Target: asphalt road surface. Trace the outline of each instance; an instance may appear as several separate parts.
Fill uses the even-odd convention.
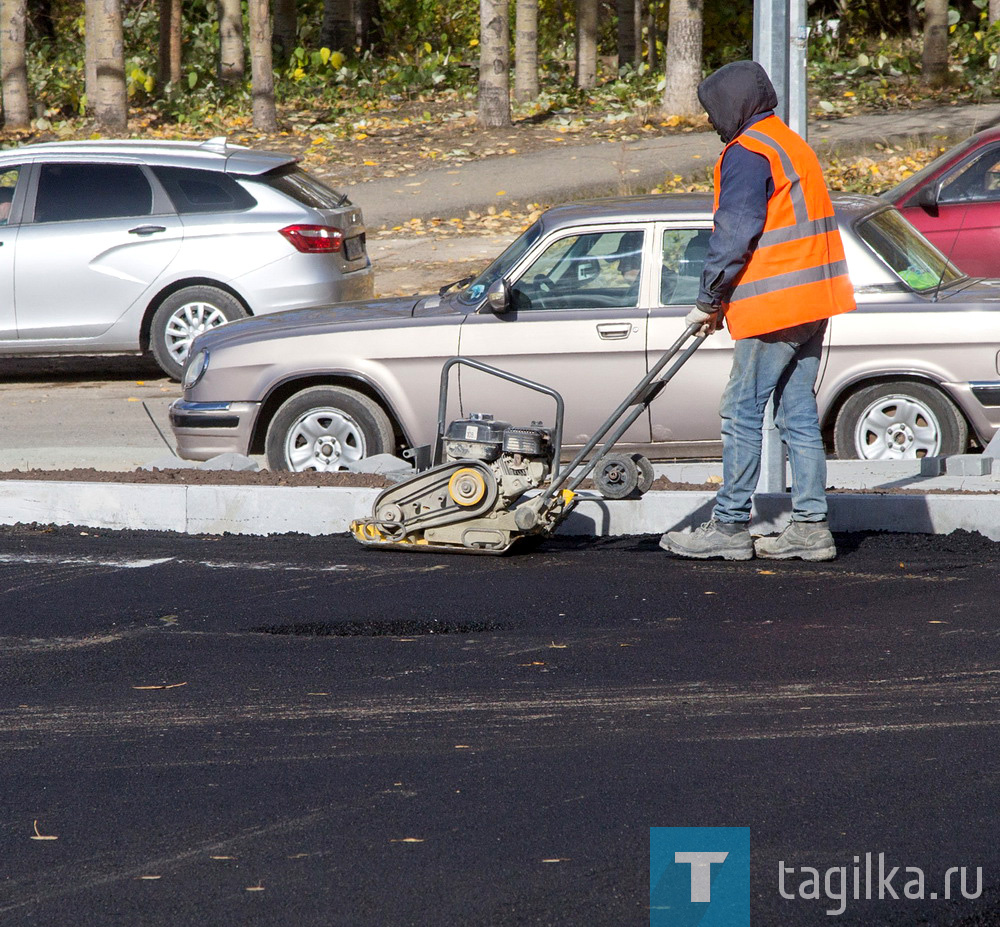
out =
[[[649,924],[649,827],[750,827],[754,925],[1000,925],[997,761],[1000,547],[975,536],[841,536],[842,557],[832,564],[683,562],[661,553],[652,538],[548,543],[536,552],[503,558],[406,554],[361,549],[345,538],[197,538],[21,528],[0,530],[0,923],[93,927],[195,924],[340,927],[562,925],[609,927]],[[927,874],[924,900],[847,900],[841,915],[827,898],[779,895],[778,863],[825,873],[868,853]],[[982,891],[976,899],[938,899],[947,868],[966,866],[970,895],[982,866]]]

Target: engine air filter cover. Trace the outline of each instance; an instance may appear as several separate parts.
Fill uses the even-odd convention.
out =
[[[550,438],[548,429],[536,427],[509,427],[504,434],[503,448],[506,453],[518,453],[531,456],[543,456],[548,449]]]

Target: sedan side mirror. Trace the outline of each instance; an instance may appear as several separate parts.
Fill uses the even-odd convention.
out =
[[[914,205],[929,208],[935,208],[938,204],[943,185],[943,181],[939,181],[923,188],[918,192],[912,201]]]
[[[490,310],[496,314],[501,315],[510,311],[511,307],[511,296],[509,284],[503,278],[499,278],[492,283],[487,291],[487,304]]]

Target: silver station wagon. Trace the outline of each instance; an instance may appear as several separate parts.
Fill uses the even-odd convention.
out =
[[[566,398],[564,450],[582,445],[684,327],[684,318],[696,297],[712,222],[710,199],[700,194],[609,199],[557,207],[547,211],[478,276],[423,298],[393,298],[283,313],[234,323],[198,337],[184,379],[184,396],[170,407],[180,456],[201,460],[222,452],[265,453],[272,469],[325,470],[344,468],[364,456],[429,443],[436,432],[439,371],[444,360],[459,353],[549,385]],[[1000,282],[963,276],[893,208],[874,197],[837,195],[834,200],[860,309],[831,320],[817,391],[821,419],[832,451],[841,458],[890,459],[955,453],[989,440],[1000,422]],[[711,336],[624,437],[621,447],[663,458],[717,455],[720,451],[719,400],[729,373],[733,343],[724,331]],[[516,424],[552,420],[551,400],[464,367],[455,372],[460,413],[485,412]]]
[[[237,318],[343,300],[364,300],[374,293],[361,210],[299,168],[293,156],[230,146],[221,138],[203,142],[97,141],[30,145],[0,152],[0,353],[25,354],[151,352],[164,371],[179,380],[194,335]]]

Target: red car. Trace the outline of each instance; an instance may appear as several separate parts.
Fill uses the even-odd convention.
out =
[[[977,133],[943,154],[923,169],[882,195],[883,199],[893,204],[965,274],[983,277],[1000,277],[1000,126]]]

